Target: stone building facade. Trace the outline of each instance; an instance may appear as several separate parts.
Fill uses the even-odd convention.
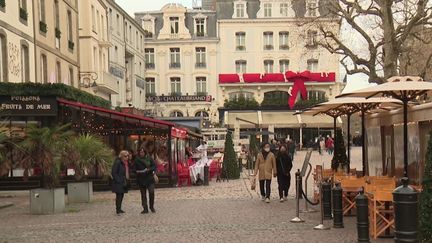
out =
[[[217,65],[218,39],[216,31],[216,12],[211,10],[187,9],[179,4],[167,4],[160,11],[140,12],[135,14],[135,18],[142,26],[146,33],[145,43],[146,91],[146,106],[147,114],[158,117],[204,117],[217,121]]]

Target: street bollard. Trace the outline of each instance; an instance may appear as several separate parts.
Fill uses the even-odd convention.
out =
[[[340,185],[340,182],[336,182],[335,185],[332,190],[333,200],[333,227],[336,228],[342,228],[344,227],[343,222],[343,217],[342,198],[342,189]]]
[[[394,240],[396,243],[403,242],[419,242],[418,237],[418,192],[408,185],[408,178],[406,177],[401,178],[402,186],[396,188],[393,192],[394,209],[395,221]]]
[[[331,185],[327,180],[322,183],[322,197],[323,203],[322,201],[323,207],[323,215],[325,220],[329,220],[332,219],[332,207],[331,202],[332,198],[331,191]]]
[[[364,189],[362,189],[356,198],[357,218],[357,219],[358,242],[370,242],[369,233],[368,204],[368,199],[364,194]]]
[[[209,184],[209,167],[210,166],[206,165],[204,167],[204,181],[203,185],[206,186],[210,185]]]
[[[304,222],[304,220],[300,218],[299,214],[300,212],[299,207],[299,203],[301,191],[301,181],[302,179],[300,175],[300,171],[299,170],[295,173],[296,183],[296,217],[290,220],[290,222],[295,223],[299,223]]]
[[[323,197],[323,182],[321,182],[320,185],[320,204],[321,208],[320,212],[321,214],[320,220],[320,224],[319,224],[313,228],[316,230],[328,230],[331,228],[324,225],[324,214]]]

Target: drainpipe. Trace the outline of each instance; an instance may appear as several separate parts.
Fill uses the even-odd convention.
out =
[[[36,37],[36,23],[35,6],[35,0],[32,0],[32,5],[33,23],[33,35],[34,47],[33,45],[34,53],[34,73],[34,82],[37,83],[38,76],[37,59],[37,53],[36,48],[37,50]]]

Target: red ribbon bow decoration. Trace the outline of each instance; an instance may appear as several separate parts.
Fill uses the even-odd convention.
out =
[[[308,71],[300,72],[302,73],[297,72],[287,71],[285,75],[287,80],[294,83],[292,87],[291,93],[288,101],[289,107],[292,109],[294,107],[298,92],[300,92],[302,99],[307,99],[307,91],[304,83],[311,80],[311,73]]]

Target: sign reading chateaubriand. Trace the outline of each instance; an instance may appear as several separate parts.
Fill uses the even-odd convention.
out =
[[[0,96],[0,115],[11,116],[56,116],[58,109],[57,101],[55,97],[47,96]]]
[[[148,97],[146,98],[146,102],[211,102],[212,98],[212,96],[208,96],[202,95],[204,96],[194,95],[190,95],[186,96],[160,96]]]

